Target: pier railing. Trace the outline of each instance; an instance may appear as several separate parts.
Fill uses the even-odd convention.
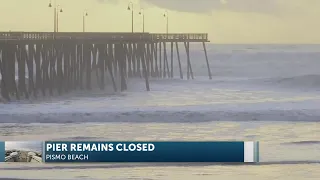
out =
[[[155,41],[168,40],[174,41],[189,40],[193,41],[195,40],[204,41],[208,41],[208,34],[206,33],[197,34],[193,33],[192,34],[188,33],[172,33],[168,34],[164,33],[165,34],[151,34],[151,39]]]
[[[43,32],[0,32],[0,40],[33,40],[44,40],[53,39],[53,33]]]
[[[174,41],[191,41],[208,42],[208,34],[204,33],[199,34],[191,33],[175,33],[165,34],[167,33],[162,34],[142,33],[130,33],[96,32],[60,32],[56,33],[50,32],[0,32],[0,41],[3,40],[55,40],[53,39],[60,40],[90,40],[127,41],[165,41],[169,42]]]
[[[62,40],[69,40],[67,39],[74,40],[148,40],[150,36],[149,33],[110,33],[88,32],[61,32],[57,33],[47,32],[0,32],[0,40],[51,40],[55,39]]]

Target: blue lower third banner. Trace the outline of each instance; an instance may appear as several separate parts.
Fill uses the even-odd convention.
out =
[[[252,163],[259,162],[259,147],[258,142],[87,142],[49,141],[44,143],[43,155],[42,156],[44,162],[114,162],[232,162],[237,163],[250,162]]]

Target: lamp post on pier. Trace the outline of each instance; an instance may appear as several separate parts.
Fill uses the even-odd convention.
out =
[[[134,3],[130,2],[127,9],[130,10],[131,10],[132,16],[132,34],[134,30],[133,31],[134,27],[134,23],[133,25],[134,21],[134,15],[133,4]],[[131,4],[131,8],[130,6]]]
[[[83,32],[85,32],[85,22],[86,18],[88,15],[87,11],[84,11],[83,16]]]
[[[53,5],[51,0],[50,0],[49,5],[50,9],[51,7],[55,7],[53,8],[54,10],[54,32],[58,32],[58,24],[59,12],[63,12],[62,7],[61,9],[59,4],[57,7],[56,2],[56,0],[54,0],[54,1]],[[59,9],[60,7],[60,11]]]
[[[164,15],[163,15],[166,19],[166,33],[168,36],[168,30],[169,26],[168,28],[169,24],[169,18],[168,11],[165,11]]]
[[[140,10],[139,14],[142,15],[143,20],[142,24],[143,22],[142,27],[143,25],[143,34],[145,31],[145,18],[144,9],[140,9]]]
[[[54,30],[52,31],[56,32],[56,12],[57,14],[56,5],[56,0],[54,0],[54,4],[53,6],[51,1],[52,0],[50,0],[49,4],[49,8],[54,7],[53,10],[54,8]]]
[[[59,32],[59,13],[62,13],[63,11],[61,7],[60,6],[59,4],[57,7],[57,22],[56,26],[57,28],[56,32]],[[59,9],[60,7],[60,11]]]

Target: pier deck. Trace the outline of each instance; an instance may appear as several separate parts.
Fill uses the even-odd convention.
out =
[[[119,33],[107,32],[109,33],[101,32],[59,32],[55,33],[51,32],[0,32],[0,41],[11,40],[27,41],[44,40],[93,40],[102,41],[100,40],[107,41],[134,41],[165,42],[186,42],[184,41],[193,42],[209,42],[208,38],[208,34],[204,33],[199,34],[193,33],[181,33],[179,34],[175,33],[165,34],[167,33],[162,34],[142,33]]]
[[[205,45],[208,41],[208,34],[182,34],[127,33],[73,32],[0,32],[0,72],[1,84],[0,89],[2,97],[8,100],[13,96],[19,99],[23,96],[26,98],[37,97],[39,92],[44,96],[58,94],[78,89],[85,89],[90,90],[92,86],[93,77],[102,91],[106,85],[106,75],[111,78],[114,91],[118,91],[118,88],[122,91],[127,89],[127,79],[133,77],[139,77],[144,78],[147,91],[150,91],[149,80],[150,77],[165,78],[173,78],[173,62],[174,46],[175,46],[179,69],[180,78],[183,79],[178,42],[184,44],[187,57],[187,79],[194,78],[190,58],[190,48],[189,44],[198,42],[203,44],[208,71],[209,78],[212,78]],[[116,84],[116,77],[120,78],[120,88]],[[167,48],[168,44],[172,48]]]

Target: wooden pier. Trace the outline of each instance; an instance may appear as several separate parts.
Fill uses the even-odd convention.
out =
[[[141,33],[98,33],[60,32],[56,33],[50,32],[0,32],[0,62],[1,84],[0,89],[2,97],[9,101],[13,96],[17,99],[34,97],[36,98],[40,95],[45,96],[65,93],[76,89],[89,90],[92,88],[93,78],[100,89],[104,89],[106,85],[106,75],[110,77],[114,91],[123,91],[127,89],[127,79],[133,77],[140,77],[145,80],[146,90],[150,91],[149,78],[173,78],[174,74],[173,62],[175,53],[178,61],[180,78],[183,79],[178,43],[183,43],[184,45],[187,57],[187,79],[194,78],[190,56],[190,43],[198,42],[203,44],[204,54],[208,69],[208,75],[210,79],[212,78],[206,50],[205,42],[209,42],[207,34],[163,34]],[[120,89],[116,84],[115,75],[120,79]],[[168,48],[171,52],[166,52]]]

